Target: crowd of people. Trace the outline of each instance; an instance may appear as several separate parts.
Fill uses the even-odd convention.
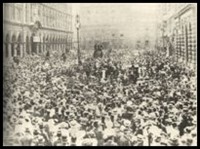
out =
[[[69,64],[70,60],[68,56],[66,61],[53,57],[46,59],[41,56],[31,56],[20,59],[19,63],[13,63],[9,66],[4,66],[4,97],[3,104],[4,108],[3,115],[4,145],[41,146],[197,146],[197,116],[196,81],[196,75],[194,70],[181,63],[176,62],[173,57],[166,57],[161,53],[157,51],[148,51],[133,57],[125,64],[122,60],[128,60],[125,53],[115,54],[105,58],[88,58],[84,60],[81,66]]]

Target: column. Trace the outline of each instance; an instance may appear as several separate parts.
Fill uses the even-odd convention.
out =
[[[13,57],[11,55],[11,43],[8,43],[7,47],[8,45],[8,58],[9,58]]]
[[[44,43],[43,46],[43,53],[47,52],[46,51],[46,43]]]
[[[184,28],[183,28],[181,36],[181,50],[180,55],[181,59],[185,60],[184,59],[184,55],[185,47],[184,37],[185,33],[184,35],[185,31],[184,33]]]
[[[43,53],[43,43],[39,44],[42,46],[40,46],[41,48],[41,53]]]
[[[24,43],[23,46],[23,56],[25,57],[27,55],[26,48],[26,43]]]
[[[39,43],[36,43],[36,54],[40,53],[39,52]]]
[[[53,44],[49,43],[49,50],[52,51],[52,45]]]
[[[62,53],[64,50],[64,44],[62,44]]]
[[[16,49],[17,45],[18,44],[14,43],[14,56],[17,56],[17,50]]]
[[[31,42],[28,43],[29,51],[29,55],[33,54],[32,53],[32,51]]]
[[[46,43],[44,43],[43,46],[43,53],[45,53],[46,49]]]
[[[192,31],[190,26],[188,24],[188,29],[189,27],[188,32],[188,52],[189,58],[188,56],[189,62],[190,64],[192,61],[192,32],[190,31]]]
[[[61,51],[60,44],[58,44],[58,50]]]
[[[197,22],[196,9],[195,12],[194,16],[192,20],[192,43],[193,51],[192,49],[193,53],[193,62],[195,65],[196,67],[197,60],[196,62],[197,58],[196,60],[197,56]]]
[[[46,43],[46,47],[45,45],[46,49],[46,53],[49,49],[49,43]]]
[[[20,57],[23,57],[24,52],[23,51],[23,44],[18,45],[20,46]]]
[[[179,48],[178,49],[178,54],[177,58],[179,59],[180,58],[181,50],[181,32],[178,36],[178,42],[179,40],[178,45]]]
[[[41,43],[38,43],[38,54],[42,53],[41,52]]]
[[[44,50],[44,43],[41,43],[41,54],[43,54]]]
[[[45,53],[45,43],[43,43],[43,53]]]
[[[184,58],[184,62],[187,62],[187,49],[188,47],[186,42],[187,42],[188,35],[186,34],[188,33],[187,31],[188,25],[187,27],[187,23],[184,28],[185,33],[184,36],[184,49],[185,47],[184,52],[184,56],[183,54]]]

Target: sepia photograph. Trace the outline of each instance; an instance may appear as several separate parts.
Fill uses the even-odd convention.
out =
[[[197,146],[197,3],[3,3],[3,134],[3,146]]]

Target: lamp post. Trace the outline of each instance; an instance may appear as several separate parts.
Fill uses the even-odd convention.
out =
[[[78,47],[77,51],[78,57],[78,63],[80,66],[81,62],[80,57],[80,53],[79,40],[79,36],[80,22],[80,18],[78,14],[76,16],[76,21],[77,35],[77,41]]]
[[[165,25],[167,25],[166,22],[166,21],[163,22],[162,31],[162,36],[163,48],[165,45],[165,36],[166,28],[167,26]]]
[[[123,49],[124,48],[124,44],[123,40],[124,34],[120,34],[120,36],[121,40],[120,38],[121,42],[120,40],[121,46],[120,44],[120,49]]]

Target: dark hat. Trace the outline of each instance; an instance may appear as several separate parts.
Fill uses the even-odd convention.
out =
[[[26,127],[25,132],[30,132],[30,130],[31,129],[27,128]]]
[[[57,133],[57,135],[62,135],[61,130],[58,130]]]
[[[33,132],[34,135],[38,135],[39,133],[37,129],[36,128]]]
[[[40,135],[38,138],[39,143],[40,142],[44,141],[44,137]]]

